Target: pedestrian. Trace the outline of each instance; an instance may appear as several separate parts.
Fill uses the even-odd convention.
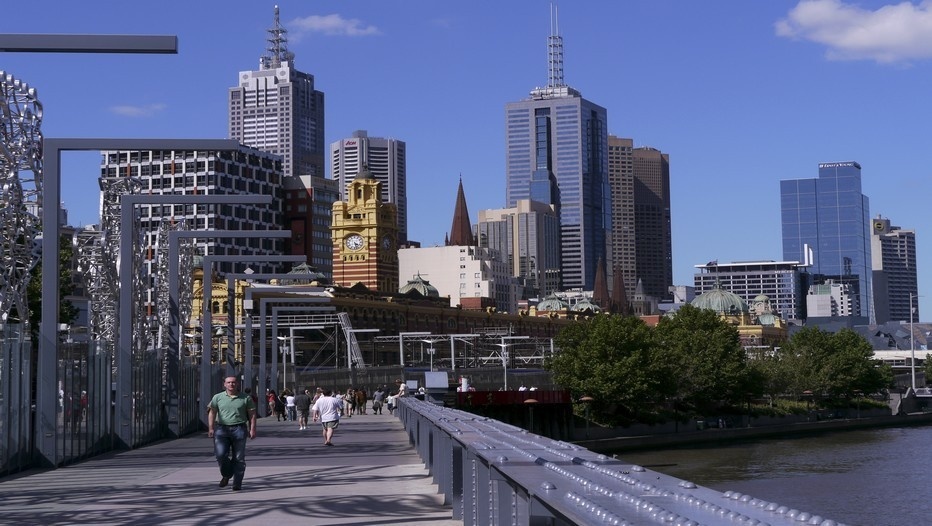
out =
[[[271,416],[276,413],[275,408],[278,397],[274,390],[270,389],[267,389],[266,398],[268,405],[268,416]]]
[[[295,397],[294,402],[297,414],[299,426],[299,430],[306,430],[308,417],[311,404],[311,399],[309,394],[309,390],[306,389]]]
[[[232,476],[234,492],[241,490],[246,466],[246,437],[256,439],[256,407],[251,397],[240,393],[237,378],[233,376],[225,377],[224,386],[225,390],[213,396],[209,405],[210,409],[208,417],[208,436],[214,439],[215,456],[219,465],[221,476],[219,487],[226,487]]]
[[[406,396],[407,392],[407,385],[404,381],[400,380],[395,380],[398,385],[398,390],[396,394],[397,397],[402,397]]]
[[[323,396],[318,399],[314,404],[311,410],[313,415],[313,421],[316,422],[320,421],[322,426],[322,433],[325,445],[332,446],[332,437],[335,430],[339,426],[340,413],[342,410],[342,401],[333,396],[332,390],[326,389]]]
[[[391,415],[393,413],[395,406],[396,395],[395,394],[391,394],[386,398],[387,406],[388,409]]]
[[[297,416],[295,402],[295,395],[290,391],[286,391],[286,411],[288,415],[288,420],[293,422],[297,420]]]
[[[382,406],[384,402],[386,393],[379,386],[373,394],[372,409],[374,414],[382,414]]]

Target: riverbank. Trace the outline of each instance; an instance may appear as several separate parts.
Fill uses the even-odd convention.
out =
[[[805,435],[812,435],[867,428],[918,426],[932,424],[932,411],[902,415],[872,415],[858,418],[761,424],[755,422],[749,427],[715,428],[696,430],[681,430],[677,428],[671,431],[637,435],[629,434],[578,440],[574,440],[573,443],[599,453],[610,454],[627,451],[659,449],[701,445],[713,445],[772,437],[781,438]],[[602,435],[609,430],[600,430]],[[578,432],[579,435],[585,436],[585,432]]]

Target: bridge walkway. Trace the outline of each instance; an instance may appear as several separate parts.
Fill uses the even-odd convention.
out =
[[[323,446],[319,424],[301,432],[293,422],[280,422],[268,417],[258,420],[257,438],[247,443],[247,468],[242,492],[218,487],[219,471],[213,455],[213,443],[206,432],[137,449],[107,454],[55,470],[33,470],[0,479],[0,524],[45,525],[85,524],[106,525],[139,524],[195,525],[280,524],[332,525],[420,525],[461,526],[463,521],[453,520],[450,506],[443,506],[443,498],[408,439],[400,421],[387,413],[380,415],[369,414],[343,418],[334,436],[334,447]]]

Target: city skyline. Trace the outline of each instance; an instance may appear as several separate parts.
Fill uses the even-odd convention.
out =
[[[565,82],[608,110],[608,132],[670,155],[674,284],[691,285],[694,265],[707,261],[781,260],[779,181],[812,177],[820,163],[856,160],[863,166],[863,193],[870,198],[870,216],[884,215],[903,228],[916,230],[920,296],[930,284],[927,243],[922,242],[931,222],[922,215],[932,154],[926,151],[924,94],[932,79],[932,34],[920,27],[932,14],[925,4],[869,2],[820,1],[755,4],[731,1],[711,5],[653,2],[559,4],[559,32],[565,42]],[[504,107],[547,82],[546,39],[550,32],[550,3],[542,0],[504,5],[486,0],[463,5],[424,2],[278,2],[297,68],[314,76],[317,88],[326,93],[326,144],[364,128],[374,136],[404,139],[408,147],[409,237],[428,246],[443,244],[460,173],[471,211],[505,207]],[[232,75],[257,68],[275,5],[235,0],[221,4],[166,1],[160,10],[95,0],[76,5],[39,0],[29,6],[43,17],[5,17],[0,27],[6,33],[79,33],[178,34],[178,56],[106,56],[2,54],[0,68],[35,87],[44,105],[43,131],[47,137],[227,137],[227,93]],[[73,224],[96,223],[98,154],[64,158],[63,196]],[[931,293],[920,298],[921,311],[930,312]],[[890,41],[879,27],[891,28],[900,38]],[[864,28],[858,37],[844,38],[852,27]],[[830,29],[818,20],[832,20]]]

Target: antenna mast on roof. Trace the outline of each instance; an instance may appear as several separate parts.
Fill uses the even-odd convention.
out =
[[[267,41],[270,45],[267,49],[268,54],[264,56],[260,59],[260,69],[266,69],[279,68],[283,62],[287,62],[293,66],[294,53],[289,52],[287,48],[287,29],[281,26],[279,15],[279,5],[274,5],[274,27],[267,29],[268,36]]]
[[[549,70],[548,87],[552,88],[565,86],[564,82],[563,65],[563,43],[562,38],[559,34],[558,23],[558,8],[551,3],[551,34],[548,38],[548,59]]]

